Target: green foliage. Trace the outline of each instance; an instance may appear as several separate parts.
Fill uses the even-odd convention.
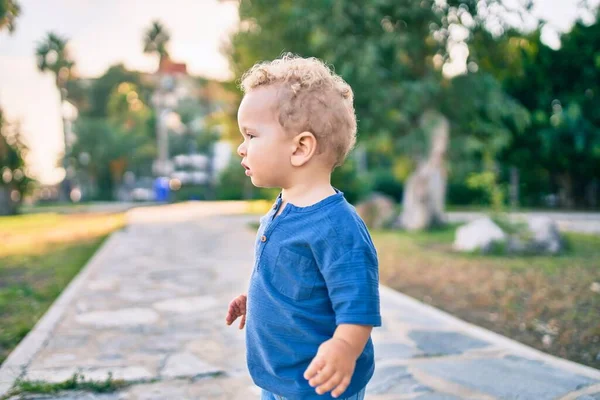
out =
[[[397,202],[401,202],[403,195],[403,184],[394,175],[389,169],[377,169],[369,173],[371,184],[371,190],[385,194],[393,198]]]
[[[53,32],[49,32],[43,40],[37,44],[35,55],[38,69],[42,72],[50,71],[54,74],[57,88],[61,91],[61,99],[66,98],[62,90],[65,86],[67,81],[72,78],[72,71],[75,63],[72,59],[67,47],[68,41],[69,40]]]
[[[365,179],[359,175],[356,166],[356,161],[351,157],[349,157],[342,166],[339,167],[334,170],[331,179],[332,185],[344,193],[345,198],[351,203],[355,203],[361,200],[367,196],[369,192],[369,188]]]
[[[77,134],[78,140],[73,146],[72,152],[75,156],[76,165],[80,171],[84,171],[96,179],[99,191],[98,198],[107,200],[112,199],[113,190],[116,183],[120,181],[122,175],[128,167],[139,166],[140,170],[147,170],[154,154],[153,147],[149,149],[149,138],[142,132],[137,132],[134,128],[130,130],[102,118],[83,117],[78,119],[74,129]],[[85,152],[90,158],[84,162],[81,156]]]
[[[15,19],[20,15],[21,9],[19,3],[15,0],[0,0],[0,30],[7,28],[10,33],[14,32],[16,27],[15,23]]]
[[[149,105],[152,87],[142,81],[140,72],[127,70],[121,63],[110,67],[101,77],[91,81],[79,80],[72,83],[69,92],[79,110],[79,117],[74,126],[77,140],[72,149],[74,163],[79,172],[96,183],[98,190],[94,199],[111,200],[116,185],[126,170],[132,171],[139,176],[147,175],[151,170],[152,162],[156,155],[156,144],[154,136],[154,113]]]
[[[154,53],[158,55],[161,61],[166,57],[170,56],[169,55],[167,48],[170,39],[170,35],[169,33],[161,22],[155,19],[145,33],[143,41],[144,41],[144,53]]]
[[[519,169],[523,197],[529,205],[539,205],[543,194],[560,193],[562,205],[584,207],[593,205],[592,199],[587,195],[594,180],[598,183],[600,167],[600,67],[597,54],[600,50],[600,22],[598,18],[600,9],[596,9],[596,21],[589,26],[577,21],[570,31],[561,35],[561,47],[555,51],[542,43],[540,29],[528,34],[510,33],[497,40],[505,47],[509,48],[520,67],[518,73],[505,74],[498,72],[496,67],[486,64],[480,65],[500,79],[504,89],[527,108],[531,115],[531,125],[521,132],[513,131],[510,145],[500,154],[499,159],[504,165],[515,166]]]
[[[9,203],[4,205],[0,204],[0,213],[2,210],[12,213],[16,213],[24,195],[27,193],[33,182],[33,181],[28,175],[25,160],[28,151],[28,147],[24,142],[23,134],[19,123],[8,124],[3,117],[2,111],[0,108],[0,190],[5,189],[7,197],[15,189],[19,194],[17,201],[12,200],[8,197],[3,200]],[[0,203],[4,198],[0,195]]]
[[[279,2],[277,7],[267,0],[240,3],[241,28],[233,37],[227,51],[236,78],[258,61],[276,58],[286,50],[304,56],[315,56],[333,65],[335,69],[353,88],[358,119],[359,142],[367,151],[368,168],[376,169],[397,168],[396,161],[400,156],[413,162],[427,155],[428,133],[419,123],[421,116],[432,109],[447,115],[451,123],[451,140],[461,142],[459,146],[452,146],[450,154],[452,165],[464,164],[471,168],[460,176],[484,169],[482,161],[485,151],[494,157],[510,144],[513,131],[522,132],[529,123],[529,113],[505,93],[494,77],[488,73],[472,73],[450,80],[442,76],[442,66],[450,59],[449,46],[450,30],[466,28],[470,54],[474,59],[481,49],[481,60],[487,60],[499,47],[488,47],[495,41],[483,28],[485,19],[495,12],[495,7],[486,8],[485,15],[477,15],[482,2],[466,1],[439,2],[428,0],[419,2],[378,0],[365,3],[348,0],[333,1],[289,0]],[[378,185],[398,196],[399,187],[393,187],[391,178]],[[508,66],[518,68],[518,62],[511,59]],[[356,198],[361,196],[361,189],[356,191]]]
[[[77,81],[73,86],[77,86],[77,88],[69,91],[70,95],[75,92],[79,94],[75,100],[77,106],[81,115],[86,116],[100,118],[109,116],[108,106],[111,94],[116,90],[121,83],[127,82],[135,86],[139,99],[145,104],[150,104],[150,97],[152,89],[149,85],[142,82],[141,73],[137,71],[127,70],[123,64],[117,64],[108,68],[106,72],[101,76],[89,82],[82,80]]]

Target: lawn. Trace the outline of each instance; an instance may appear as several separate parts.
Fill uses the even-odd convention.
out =
[[[67,285],[99,247],[107,235],[124,225],[125,219],[123,214],[94,214],[76,215],[39,214],[8,217],[0,217],[0,364],[11,351],[30,330]]]
[[[410,233],[398,231],[373,231],[373,238],[379,253],[381,283],[448,312],[460,318],[499,333],[546,352],[600,369],[600,260],[600,236],[567,233],[568,251],[558,257],[542,256],[512,257],[456,254],[451,249],[455,226],[427,233]]]

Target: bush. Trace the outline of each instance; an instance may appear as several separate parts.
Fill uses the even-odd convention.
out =
[[[488,205],[487,196],[484,190],[469,188],[465,182],[449,182],[447,188],[447,204],[452,205]]]
[[[401,202],[403,197],[403,190],[404,188],[403,183],[398,180],[393,174],[391,170],[387,169],[379,169],[372,172],[370,181],[372,182],[371,187],[373,191],[382,193],[387,195],[393,198],[396,202]]]
[[[348,158],[342,166],[335,169],[332,175],[332,185],[344,193],[345,198],[351,203],[355,203],[366,197],[370,193],[370,188],[366,181],[360,178],[357,172],[355,161],[351,158]]]

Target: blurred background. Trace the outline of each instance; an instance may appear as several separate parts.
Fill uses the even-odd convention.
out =
[[[600,154],[600,0],[294,0],[193,1],[89,0],[0,0],[0,214],[13,216],[0,218],[0,278],[11,284],[0,286],[0,315],[7,323],[0,331],[0,356],[12,348],[95,250],[105,236],[125,224],[121,212],[133,205],[212,200],[244,200],[261,210],[279,191],[253,188],[234,152],[241,140],[235,117],[242,95],[238,88],[240,76],[256,62],[275,58],[286,52],[322,58],[354,88],[359,140],[348,161],[334,172],[333,182],[357,208],[372,229],[381,258],[382,282],[466,319],[562,357],[600,368]],[[74,262],[64,274],[55,263],[66,258]],[[32,296],[17,313],[14,297]],[[40,264],[40,275],[15,272]],[[85,212],[86,220],[68,218]]]
[[[285,51],[324,59],[355,88],[360,141],[349,163],[337,172],[336,184],[354,201],[375,190],[401,200],[408,176],[426,153],[428,140],[419,119],[427,109],[442,113],[450,124],[447,202],[452,206],[503,204],[527,208],[598,209],[599,201],[600,144],[598,94],[599,71],[597,1],[488,1],[433,1],[411,2],[377,1],[365,5],[353,1],[283,2],[277,7],[266,1],[176,1],[168,6],[162,2],[114,1],[103,2],[59,0],[51,2],[19,0],[2,2],[0,49],[0,104],[2,108],[2,159],[1,213],[15,213],[21,204],[63,201],[174,201],[196,199],[236,199],[272,196],[249,185],[234,153],[238,140],[235,117],[241,94],[236,85],[242,73],[257,61],[275,58]]]

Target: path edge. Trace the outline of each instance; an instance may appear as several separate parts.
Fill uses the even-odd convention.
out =
[[[488,342],[501,348],[514,352],[515,355],[524,355],[533,359],[545,362],[549,365],[568,371],[572,373],[585,376],[589,378],[600,380],[600,370],[543,352],[520,342],[482,327],[470,323],[433,306],[424,303],[410,296],[384,285],[380,284],[380,289],[381,295],[390,298],[394,301],[406,304],[419,309],[425,314],[441,321],[445,322],[471,336]]]
[[[92,256],[85,265],[71,281],[31,330],[19,343],[0,367],[0,398],[7,395],[17,381],[24,373],[26,368],[38,352],[47,342],[71,301],[83,286],[88,278],[98,267],[111,249],[124,233],[125,225],[122,229],[112,233]]]

